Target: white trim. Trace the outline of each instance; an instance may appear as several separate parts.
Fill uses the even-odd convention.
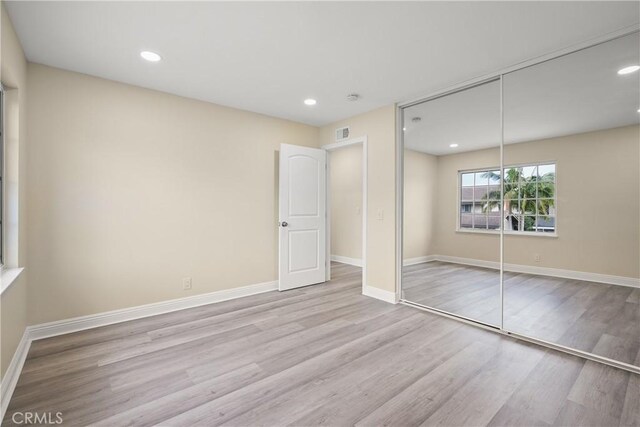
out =
[[[362,267],[363,263],[362,259],[359,259],[347,257],[336,255],[331,255],[330,257],[331,261],[339,262],[345,264],[351,265],[359,267]]]
[[[0,420],[3,419],[12,395],[14,391],[24,364],[32,341],[29,334],[29,330],[26,329],[11,360],[11,361],[5,373],[2,377],[0,388]]]
[[[24,268],[9,268],[3,267],[0,271],[0,284],[1,282],[0,295],[1,295],[12,285],[22,272],[23,272]]]
[[[629,287],[640,288],[640,279],[636,278],[588,272],[569,270],[546,267],[532,266],[527,265],[504,263],[504,271],[528,274],[554,277],[593,282],[609,284]],[[442,255],[434,255],[432,260],[495,269],[499,269],[501,264],[497,261],[490,261]]]
[[[357,137],[334,143],[321,146],[326,152],[357,144],[362,144],[362,241],[362,260],[361,264],[362,270],[362,284],[363,294],[365,294],[365,288],[368,287],[367,272],[367,257],[368,203],[368,137],[366,135]],[[331,228],[330,201],[330,189],[329,185],[330,169],[330,153],[327,157],[327,172],[326,176],[327,182],[327,224],[326,228],[327,254],[327,259],[332,259],[330,242]],[[331,270],[330,261],[327,264],[327,281],[331,276]]]
[[[404,266],[409,266],[428,262],[437,260],[435,255],[428,255],[430,256],[425,256],[407,259],[404,260],[402,264]]]
[[[388,303],[395,304],[397,303],[396,294],[392,292],[380,289],[376,287],[370,286],[364,286],[362,294],[366,296],[381,300]]]
[[[395,165],[396,169],[395,186],[396,197],[395,218],[395,266],[395,285],[396,301],[400,300],[402,296],[402,279],[404,251],[403,218],[404,212],[403,210],[404,200],[404,112],[396,103],[395,108],[395,119],[396,131],[395,136],[396,140]]]
[[[94,328],[137,319],[210,304],[277,290],[278,286],[278,281],[273,281],[224,290],[182,298],[106,312],[56,321],[27,327],[32,339],[36,340]]]

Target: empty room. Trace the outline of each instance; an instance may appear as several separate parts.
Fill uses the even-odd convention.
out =
[[[131,426],[640,426],[640,1],[459,2],[27,1],[1,1],[0,50],[0,421],[2,425]]]

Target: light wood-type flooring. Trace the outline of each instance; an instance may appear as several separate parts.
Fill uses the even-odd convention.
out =
[[[635,365],[640,366],[640,289],[629,287],[535,275],[504,272],[504,325],[507,330]],[[498,270],[435,261],[405,267],[403,271],[403,297],[407,300],[493,325],[499,325],[500,307],[500,279]]]
[[[506,426],[587,425],[610,426],[640,424],[640,376],[524,342],[403,305],[393,305],[361,295],[361,269],[335,263],[332,282],[282,293],[272,292],[33,342],[4,422],[10,426],[14,411],[61,412],[66,425],[78,426],[91,424],[107,426],[144,425],[188,426],[197,425],[264,426],[339,426],[502,425]]]

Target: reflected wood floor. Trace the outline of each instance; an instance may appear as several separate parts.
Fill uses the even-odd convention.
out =
[[[504,272],[505,329],[515,332],[640,366],[640,289],[629,287],[527,274]],[[403,271],[404,298],[409,301],[436,308],[494,325],[499,325],[500,304],[499,272],[491,269],[435,261],[405,267]]]
[[[640,376],[529,344],[409,307],[384,303],[361,295],[361,269],[334,263],[334,279],[328,283],[280,293],[273,292],[114,325],[34,342],[4,421],[9,426],[14,411],[62,412],[65,425],[166,425],[170,426],[213,425],[247,426],[314,425],[383,425],[402,426],[435,425],[540,425],[592,425],[605,426],[640,425]]]

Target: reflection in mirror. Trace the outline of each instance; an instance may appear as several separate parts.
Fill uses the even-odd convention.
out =
[[[404,180],[403,259],[402,297],[408,301],[494,326],[500,325],[500,211],[500,145],[501,139],[500,82],[496,80],[439,98],[409,107],[404,110]]]
[[[503,80],[504,100],[505,229],[504,244],[504,329],[528,336],[634,365],[640,365],[640,200],[639,73],[619,75],[618,70],[630,65],[640,64],[640,45],[637,33],[505,75]]]

